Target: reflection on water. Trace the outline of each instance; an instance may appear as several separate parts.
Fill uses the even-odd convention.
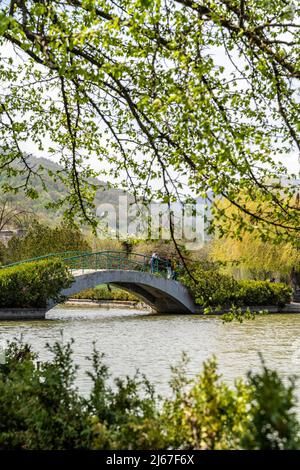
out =
[[[45,344],[60,340],[62,331],[64,341],[74,338],[74,357],[80,368],[78,385],[83,394],[88,392],[90,384],[84,372],[89,366],[86,356],[90,354],[95,341],[97,349],[105,353],[107,362],[114,376],[132,375],[138,367],[155,384],[158,391],[164,394],[168,393],[168,382],[170,378],[170,367],[179,361],[182,351],[186,351],[191,359],[188,368],[189,375],[194,376],[200,370],[202,361],[214,355],[218,358],[220,372],[229,383],[237,377],[244,376],[249,369],[256,370],[260,367],[259,351],[263,354],[266,363],[269,367],[277,369],[283,376],[300,373],[300,315],[269,315],[241,324],[235,323],[223,324],[221,318],[189,315],[158,315],[146,314],[145,311],[118,309],[55,309],[50,312],[46,321],[13,322],[0,322],[0,341],[22,336],[24,341],[29,342],[42,359],[49,357],[49,353],[45,348]],[[300,399],[300,379],[298,389]]]

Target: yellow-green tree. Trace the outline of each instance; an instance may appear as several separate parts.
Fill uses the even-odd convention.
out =
[[[237,214],[237,209],[223,200],[217,202],[215,206],[218,211],[226,213],[226,220],[230,220],[233,228],[231,235],[227,234],[223,235],[221,223],[215,238],[211,244],[210,255],[213,261],[220,262],[223,266],[223,270],[231,273],[239,277],[245,276],[263,279],[276,274],[285,280],[289,279],[291,273],[298,270],[300,259],[299,240],[296,236],[285,241],[285,235],[283,230],[273,229],[268,228],[268,238],[265,239],[261,230],[256,230],[255,222],[251,216],[243,215],[244,225],[248,227],[243,231],[234,230],[240,225],[240,220],[236,221],[240,214]],[[265,210],[270,211],[271,207],[266,206]],[[252,230],[249,229],[252,223]]]
[[[279,273],[282,277],[286,277],[299,263],[300,257],[300,252],[290,243],[273,244],[269,242],[264,242],[256,237],[252,234],[245,234],[242,240],[226,237],[228,238],[216,239],[212,244],[211,254],[214,261],[219,261],[225,264],[224,269],[230,272],[243,274],[248,273],[254,277],[266,277],[271,273]]]
[[[51,253],[57,253],[67,251],[91,251],[91,247],[87,241],[79,228],[69,223],[63,223],[55,227],[51,227],[34,220],[24,237],[15,236],[9,241],[4,253],[3,257],[6,263],[18,261],[44,255]]]

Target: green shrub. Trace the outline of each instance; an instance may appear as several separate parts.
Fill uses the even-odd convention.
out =
[[[72,298],[79,299],[86,299],[98,301],[105,300],[113,300],[132,301],[136,301],[139,299],[132,294],[123,290],[113,287],[109,288],[105,285],[101,285],[92,289],[88,289],[77,294],[72,296]]]
[[[47,300],[52,299],[56,301],[61,300],[60,293],[61,289],[69,287],[73,279],[63,262],[57,259],[42,260],[35,262],[26,263],[11,267],[0,269],[0,308],[24,308],[28,307],[41,308],[46,306]]]
[[[187,375],[183,364],[176,369],[171,384],[173,391],[173,396],[165,401],[162,418],[166,429],[167,440],[171,448],[176,448],[206,450],[213,450],[236,449],[240,448],[240,440],[246,431],[249,421],[248,407],[251,402],[252,388],[241,380],[236,382],[235,387],[231,388],[223,381],[218,373],[216,359],[212,358],[203,364],[203,372],[192,380],[187,380]]]
[[[243,280],[238,282],[239,287],[238,300],[240,305],[277,305],[282,307],[291,301],[292,292],[292,288],[287,285],[283,283],[272,283],[267,281]]]
[[[51,349],[55,359],[51,362],[42,362],[39,368],[36,363],[37,356],[31,352],[31,348],[27,345],[11,343],[6,352],[6,363],[0,366],[0,449],[42,449],[55,450],[81,448],[85,448],[89,439],[88,413],[84,406],[84,400],[74,391],[74,380],[77,368],[72,361],[70,344],[63,348],[58,343]]]
[[[158,397],[153,387],[145,377],[137,373],[133,378],[115,379],[115,384],[111,388],[109,370],[103,362],[103,356],[94,351],[91,359],[92,367],[88,374],[92,382],[91,393],[83,398],[76,387],[77,367],[73,361],[71,344],[47,346],[53,356],[52,360],[38,362],[29,345],[10,343],[7,349],[5,363],[0,365],[0,450],[14,450],[113,449],[127,449],[131,450],[156,449],[210,450],[215,449],[299,449],[299,425],[295,412],[295,383],[293,378],[287,386],[275,372],[264,367],[262,372],[248,375],[247,380],[238,380],[232,388],[223,381],[218,373],[216,361],[212,359],[204,363],[203,371],[194,379],[189,378],[185,367],[186,361],[174,369],[171,384],[172,394],[164,399]]]
[[[193,281],[187,273],[179,279],[188,286],[195,300],[196,304],[206,307],[227,306],[236,303],[239,290],[237,281],[232,277],[221,273],[216,270],[203,270],[201,267],[194,269],[192,274],[197,281]]]
[[[297,400],[294,392],[295,390],[296,377],[292,376],[288,377],[287,381],[283,382],[276,372],[268,369],[263,362],[263,373],[258,373],[248,372],[248,382],[253,386],[252,398],[249,410],[250,420],[248,428],[241,441],[242,447],[253,450],[280,450],[284,449],[295,450],[299,449],[300,444],[299,435],[299,422],[297,417],[296,408]]]
[[[217,269],[203,270],[201,266],[193,269],[192,273],[194,280],[187,274],[181,277],[181,281],[188,287],[195,300],[196,304],[206,307],[228,307],[232,305],[241,306],[251,306],[255,305],[260,306],[272,305],[283,306],[291,301],[292,289],[287,285],[283,283],[272,283],[268,281],[261,281],[249,280],[237,281],[229,275],[221,274]]]

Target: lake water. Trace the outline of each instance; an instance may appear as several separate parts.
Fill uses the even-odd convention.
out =
[[[49,312],[46,321],[0,322],[0,343],[22,335],[24,341],[29,342],[42,359],[49,358],[50,354],[45,348],[46,341],[52,344],[63,337],[65,342],[71,338],[75,338],[74,351],[74,358],[80,369],[77,383],[81,393],[88,394],[90,383],[84,372],[89,366],[86,356],[91,353],[94,341],[98,350],[105,353],[105,360],[114,376],[133,375],[136,369],[140,369],[156,386],[157,391],[164,395],[169,393],[170,366],[176,364],[180,359],[182,351],[186,351],[191,360],[188,366],[188,374],[193,377],[200,371],[202,362],[213,355],[217,357],[220,371],[226,381],[232,384],[235,378],[244,376],[249,369],[256,370],[260,368],[259,351],[263,354],[267,366],[276,369],[286,378],[291,374],[300,374],[300,315],[271,315],[260,317],[240,324],[235,322],[225,325],[219,317],[187,315],[155,315],[144,311],[120,309],[89,309],[79,308],[73,309],[57,308]],[[300,378],[297,392],[300,399]],[[298,408],[300,414],[300,404]]]

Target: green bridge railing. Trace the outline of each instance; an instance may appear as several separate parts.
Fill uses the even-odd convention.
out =
[[[51,253],[32,258],[26,259],[11,263],[6,265],[0,266],[1,269],[20,265],[25,263],[34,262],[50,258],[57,258],[66,259],[69,257],[74,256],[78,256],[87,252],[77,251],[64,251],[66,252]]]
[[[52,258],[60,258],[71,270],[95,270],[104,269],[131,270],[156,273],[167,277],[169,261],[162,259],[156,259],[151,264],[151,258],[150,256],[138,253],[131,253],[115,251],[89,252],[71,252],[51,253],[50,254],[28,259],[2,266],[1,269],[19,265],[26,263]]]

